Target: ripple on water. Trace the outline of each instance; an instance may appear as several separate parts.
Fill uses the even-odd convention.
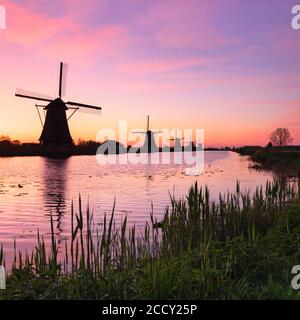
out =
[[[0,241],[6,248],[7,256],[13,251],[13,241],[16,237],[18,246],[22,248],[33,248],[36,240],[36,233],[38,229],[45,237],[49,237],[50,229],[50,214],[53,213],[55,232],[61,241],[68,238],[70,233],[70,208],[73,200],[76,213],[78,210],[78,199],[80,194],[82,199],[82,206],[85,211],[88,201],[92,210],[95,222],[100,223],[106,213],[109,217],[113,207],[114,199],[116,201],[115,216],[118,222],[127,215],[129,227],[134,224],[141,228],[149,219],[152,204],[155,217],[160,220],[163,215],[165,206],[170,203],[169,192],[177,198],[185,195],[192,184],[196,181],[202,186],[208,185],[211,191],[211,197],[217,197],[219,192],[223,193],[229,190],[235,189],[236,181],[240,180],[242,188],[253,188],[258,184],[263,184],[272,178],[269,174],[262,172],[254,172],[249,170],[249,163],[247,159],[231,152],[205,152],[205,166],[203,174],[196,176],[187,176],[183,174],[187,166],[181,165],[98,165],[94,156],[73,157],[63,160],[43,158],[39,157],[17,158],[0,158]]]

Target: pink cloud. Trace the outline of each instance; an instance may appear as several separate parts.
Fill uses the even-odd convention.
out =
[[[146,60],[138,62],[134,62],[121,65],[118,68],[119,71],[128,73],[139,74],[139,75],[152,74],[163,72],[174,71],[182,68],[199,65],[206,65],[209,63],[216,61],[217,60],[212,58],[198,57],[190,57],[192,58],[172,59],[166,59]]]
[[[91,57],[97,55],[102,57],[115,54],[120,52],[120,48],[127,45],[128,41],[128,35],[124,27],[113,25],[100,26],[93,28],[88,28],[80,24],[80,19],[76,19],[76,15],[87,7],[89,11],[92,8],[86,3],[75,1],[75,3],[66,2],[67,6],[71,10],[66,17],[56,18],[49,17],[44,14],[36,13],[31,11],[25,7],[6,1],[3,1],[8,13],[8,26],[6,32],[3,33],[6,43],[2,42],[2,46],[6,46],[10,44],[22,46],[24,50],[32,54],[38,55],[48,59],[56,59],[61,58],[71,63],[84,64],[88,64]],[[94,2],[89,0],[86,2]]]
[[[74,28],[74,24],[70,21],[62,18],[57,18],[47,19],[44,15],[31,12],[26,8],[4,0],[4,5],[7,11],[7,29],[5,33],[6,37],[10,42],[23,45],[27,45],[34,44],[47,39],[57,34],[63,30],[71,30]]]
[[[71,63],[76,63],[82,65],[87,64],[96,57],[100,58],[113,56],[115,54],[119,54],[120,50],[120,46],[126,46],[128,42],[125,32],[120,26],[110,26],[91,31],[79,31],[75,33],[71,33],[65,36],[59,37],[56,39],[52,39],[51,43],[47,44],[47,43],[37,49],[41,54],[43,56],[50,59],[56,59],[59,51],[59,57]]]

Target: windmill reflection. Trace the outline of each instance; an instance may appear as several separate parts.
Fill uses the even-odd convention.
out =
[[[62,219],[66,211],[66,199],[65,201],[66,192],[67,178],[66,173],[68,165],[69,159],[63,159],[43,158],[44,164],[43,174],[44,192],[44,206],[48,216],[49,215],[52,214],[54,223],[55,232],[58,237],[58,240],[60,240],[60,236],[63,231],[62,228]]]

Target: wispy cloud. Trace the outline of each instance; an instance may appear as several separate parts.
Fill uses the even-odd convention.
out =
[[[7,33],[5,33],[6,43],[1,44],[6,46],[10,44],[21,46],[27,51],[48,59],[57,59],[58,55],[62,58],[70,62],[81,64],[89,63],[90,58],[107,56],[114,53],[119,53],[122,47],[127,45],[127,36],[126,29],[118,25],[107,25],[95,27],[90,27],[83,24],[80,19],[76,19],[75,11],[77,15],[89,4],[76,1],[71,5],[69,0],[65,16],[57,18],[54,16],[49,17],[46,13],[33,12],[24,6],[5,1],[5,5],[9,13]]]

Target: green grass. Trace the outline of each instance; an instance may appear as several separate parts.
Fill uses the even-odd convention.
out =
[[[254,147],[243,147],[236,150],[239,153],[243,155],[249,155],[252,161],[257,162],[255,163],[259,164],[254,167],[258,169],[269,170],[275,172],[278,176],[285,177],[300,177],[300,147],[274,147],[270,148]]]
[[[36,247],[33,253],[23,255],[16,250],[12,269],[7,279],[7,290],[0,293],[0,299],[271,299],[298,299],[300,294],[290,288],[292,266],[300,263],[300,203],[297,187],[275,182],[267,184],[265,188],[257,188],[253,195],[242,192],[238,183],[235,192],[220,196],[217,202],[211,199],[207,188],[200,188],[195,184],[184,199],[171,199],[170,207],[166,208],[163,222],[158,229],[156,220],[151,213],[151,223],[147,224],[142,231],[134,227],[127,228],[127,217],[120,226],[115,223],[113,206],[111,217],[105,216],[101,224],[94,220],[89,207],[83,212],[80,197],[77,211],[72,204],[70,239],[60,249],[55,237],[52,216],[50,223],[51,234],[50,249],[46,250],[45,240],[38,233]],[[0,254],[0,263],[4,263],[5,257],[2,248]],[[64,252],[64,258],[59,259],[59,250]]]

